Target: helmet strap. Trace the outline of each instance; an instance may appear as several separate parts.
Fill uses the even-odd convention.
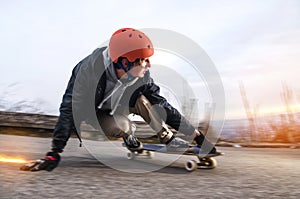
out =
[[[117,68],[121,69],[127,74],[128,78],[129,81],[133,79],[133,77],[131,73],[130,74],[130,70],[134,64],[134,62],[129,62],[128,60],[128,69],[125,68],[121,61],[118,60],[117,64]]]

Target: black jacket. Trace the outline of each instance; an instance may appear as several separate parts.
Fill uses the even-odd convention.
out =
[[[105,67],[103,61],[103,57],[102,53],[106,47],[95,49],[92,54],[88,56],[76,65],[72,72],[72,75],[68,83],[68,85],[62,100],[60,108],[60,114],[54,130],[52,145],[52,151],[62,152],[69,138],[72,131],[79,130],[80,122],[91,119],[88,117],[94,117],[99,105],[103,99],[106,85],[106,80]],[[134,107],[137,98],[142,94],[149,100],[152,105],[158,105],[166,110],[167,118],[165,122],[173,128],[187,135],[192,135],[195,129],[178,111],[169,104],[165,98],[159,95],[160,89],[153,81],[148,70],[143,78],[141,78],[136,82],[134,87],[130,87],[127,89],[135,89],[125,93],[131,93],[129,104],[130,107]]]

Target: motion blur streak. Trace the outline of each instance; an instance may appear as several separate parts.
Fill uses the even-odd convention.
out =
[[[13,157],[0,155],[0,162],[13,163],[24,163],[29,162],[21,158],[17,157]]]

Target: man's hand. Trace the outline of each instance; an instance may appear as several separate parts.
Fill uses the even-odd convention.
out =
[[[42,170],[51,171],[55,168],[56,168],[60,161],[60,156],[58,153],[54,152],[48,152],[44,158],[45,159],[40,159],[34,162],[29,163],[24,165],[21,167],[20,166],[20,170],[27,171],[38,171]]]

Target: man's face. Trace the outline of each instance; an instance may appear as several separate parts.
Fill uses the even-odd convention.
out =
[[[133,77],[137,77],[141,78],[144,77],[145,73],[149,70],[150,66],[150,62],[148,58],[146,59],[141,59],[135,62],[134,63],[133,67],[131,68],[130,72]]]

